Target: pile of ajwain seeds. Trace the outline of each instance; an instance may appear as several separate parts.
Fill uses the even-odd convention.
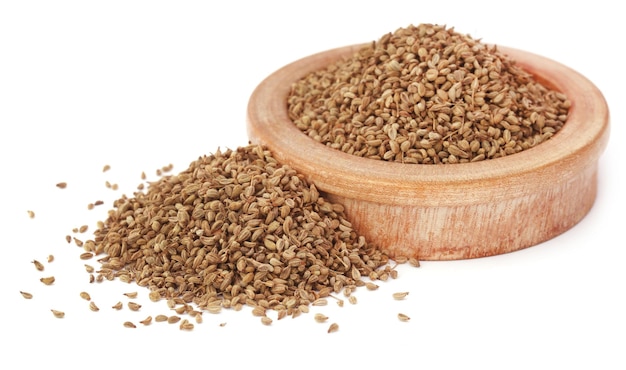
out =
[[[312,72],[293,84],[288,99],[288,115],[303,133],[328,146],[359,157],[413,164],[439,164],[472,162],[501,157],[520,152],[544,142],[558,132],[565,122],[571,103],[564,94],[550,89],[538,82],[495,46],[488,45],[444,26],[421,24],[399,29],[364,47],[350,58],[335,63],[322,70]]]
[[[326,201],[315,187],[289,166],[278,163],[266,148],[254,144],[199,157],[185,170],[175,175],[164,175],[135,192],[133,197],[123,196],[116,200],[105,221],[100,221],[91,239],[84,240],[68,235],[66,240],[82,248],[80,259],[86,261],[96,258],[100,268],[85,263],[91,283],[117,280],[146,288],[152,301],[166,300],[169,308],[177,312],[172,315],[157,315],[155,322],[179,323],[180,330],[191,330],[195,325],[188,319],[181,319],[180,314],[192,315],[197,323],[202,322],[202,312],[218,313],[223,309],[241,310],[245,305],[267,325],[273,323],[267,311],[274,310],[277,318],[296,317],[309,312],[309,306],[325,305],[329,296],[342,305],[341,293],[351,304],[357,301],[351,293],[360,286],[370,290],[378,288],[374,281],[397,277],[397,273],[388,256],[355,232],[347,219],[342,206]],[[417,268],[419,261],[396,257],[395,264],[409,262]],[[130,310],[137,311],[142,306],[132,301],[127,303]],[[66,314],[61,310],[53,308],[52,313],[60,319]],[[41,279],[43,284],[50,285],[55,281],[53,276]],[[317,313],[313,319],[322,323],[329,318]],[[338,331],[338,323],[331,323],[327,332]],[[93,312],[101,309],[91,300],[89,307]],[[154,318],[148,317],[138,323],[149,325]],[[81,292],[80,297],[90,301],[89,292]],[[135,328],[135,323],[126,320],[124,327]],[[398,314],[399,320],[408,321],[408,315]],[[87,230],[87,225],[73,231],[81,233]],[[20,292],[28,299],[33,298],[28,292]],[[120,302],[111,308],[122,309]],[[59,183],[58,188],[65,188],[66,183]],[[117,187],[107,182],[107,187]],[[127,298],[136,298],[134,293]]]

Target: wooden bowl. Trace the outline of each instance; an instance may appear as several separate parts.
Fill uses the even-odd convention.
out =
[[[565,93],[572,102],[569,118],[562,129],[550,139],[530,149],[505,157],[470,163],[437,165],[404,164],[358,157],[326,146],[310,138],[298,129],[288,117],[286,100],[293,82],[342,58],[348,58],[364,45],[352,45],[315,54],[296,61],[276,71],[259,84],[250,97],[247,114],[247,131],[251,142],[266,145],[278,160],[291,166],[312,181],[327,199],[344,205],[348,217],[356,231],[393,256],[415,257],[422,260],[450,260],[483,257],[515,251],[549,240],[574,226],[588,213],[596,198],[598,160],[607,145],[609,134],[609,112],[605,99],[596,86],[578,72],[547,58],[516,49],[499,46],[499,50],[507,54],[545,85]]]

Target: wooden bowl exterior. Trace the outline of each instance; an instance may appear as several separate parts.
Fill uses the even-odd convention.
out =
[[[533,148],[505,157],[472,163],[437,165],[406,164],[361,158],[327,147],[303,134],[288,117],[286,100],[293,82],[342,58],[347,58],[364,45],[354,45],[318,53],[291,63],[268,76],[254,91],[248,103],[247,128],[251,143],[266,144],[278,160],[291,166],[311,180],[328,200],[343,204],[355,230],[393,256],[415,257],[421,260],[450,260],[482,257],[511,252],[546,241],[570,229],[588,213],[596,198],[598,160],[607,145],[609,134],[609,111],[603,95],[588,79],[568,67],[541,56],[511,48],[498,47],[543,83],[566,94],[573,103],[565,126],[549,140]]]

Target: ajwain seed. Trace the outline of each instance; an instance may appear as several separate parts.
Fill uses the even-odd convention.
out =
[[[314,316],[314,320],[317,322],[322,323],[329,319],[328,318],[328,317],[323,314],[319,313],[316,313]]]
[[[51,277],[46,277],[40,278],[40,280],[43,284],[48,285],[52,285],[55,281],[55,277],[53,276],[49,276]]]
[[[410,317],[405,314],[401,313],[397,313],[399,314],[397,315],[399,320],[404,322],[408,322],[410,319]]]
[[[65,313],[62,311],[57,310],[53,309],[51,309],[52,314],[57,318],[63,318],[65,317]]]
[[[129,321],[127,321],[123,323],[123,326],[127,328],[136,328],[136,325],[133,323]]]
[[[396,300],[403,300],[407,295],[408,297],[409,292],[396,292],[398,293],[393,293],[393,298]]]
[[[168,316],[160,314],[155,317],[155,321],[158,322],[164,322],[168,321]]]
[[[67,183],[65,182],[60,182],[56,184],[56,188],[57,187],[61,189],[65,189],[67,187]]]
[[[184,330],[186,331],[193,330],[194,326],[194,324],[190,322],[186,319],[185,319],[180,323],[179,328],[180,330]]]
[[[132,299],[136,298],[138,295],[138,293],[136,292],[131,292],[127,293],[124,293],[125,296]]]
[[[152,320],[152,316],[149,316],[147,317],[143,320],[142,320],[138,322],[146,326],[151,324]]]
[[[261,320],[262,324],[267,326],[272,324],[273,320],[270,317],[264,316],[260,318],[262,319]]]
[[[26,299],[32,299],[33,297],[34,296],[30,293],[22,291],[20,291],[21,295]]]
[[[96,304],[92,301],[91,301],[89,305],[90,310],[94,312],[98,312],[99,310],[99,309]]]
[[[44,265],[40,262],[36,260],[33,260],[32,262],[37,270],[39,271],[43,271],[44,269]]]
[[[121,301],[119,302],[118,302],[114,305],[111,307],[116,310],[121,310],[123,307],[123,305]]]
[[[169,316],[167,319],[167,321],[169,324],[173,324],[179,322],[181,319],[181,317],[174,315],[173,316]]]
[[[47,262],[50,263],[54,261],[54,257],[51,253],[47,258]]]
[[[80,297],[85,300],[90,301],[91,299],[90,295],[89,294],[89,293],[83,291],[83,292],[80,293]]]
[[[130,310],[134,311],[138,311],[141,307],[141,305],[137,303],[133,302],[128,302],[128,304],[127,304]]]
[[[332,333],[338,331],[339,327],[340,326],[336,323],[332,323],[329,327],[327,331],[328,333]]]
[[[35,212],[31,210],[28,210],[27,212],[30,219],[31,217],[31,219],[35,217]]]

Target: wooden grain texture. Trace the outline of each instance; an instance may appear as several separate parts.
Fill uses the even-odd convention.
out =
[[[278,160],[293,167],[316,185],[328,199],[344,204],[349,219],[357,231],[392,255],[401,255],[427,260],[449,260],[481,257],[511,252],[541,243],[570,229],[588,213],[596,197],[598,160],[607,145],[609,134],[609,111],[603,95],[591,81],[572,69],[552,60],[520,50],[498,46],[502,50],[543,83],[566,94],[572,102],[569,119],[561,130],[549,140],[533,148],[506,157],[473,163],[441,165],[404,164],[358,157],[330,148],[307,137],[288,119],[286,99],[292,82],[341,58],[349,57],[364,45],[354,45],[323,52],[306,57],[281,68],[261,82],[250,98],[247,115],[247,130],[251,142],[267,145]]]

